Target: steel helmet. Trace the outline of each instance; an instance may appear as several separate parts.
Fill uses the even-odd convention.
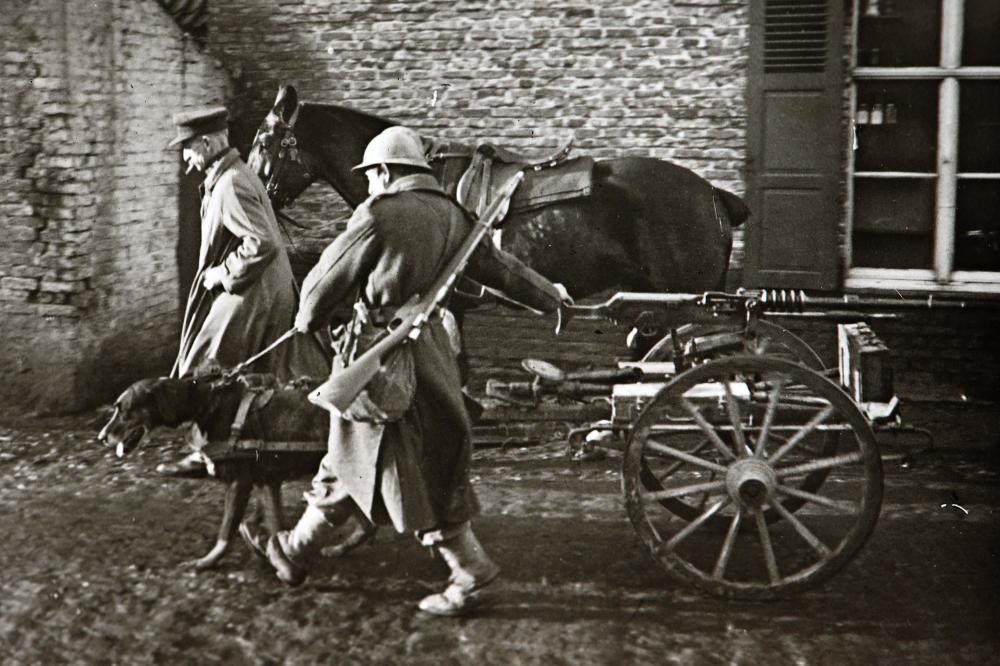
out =
[[[382,164],[397,164],[418,167],[430,171],[431,167],[426,160],[422,141],[418,134],[409,128],[398,126],[394,126],[385,130],[373,138],[366,147],[362,162],[353,168],[354,171],[364,170]]]

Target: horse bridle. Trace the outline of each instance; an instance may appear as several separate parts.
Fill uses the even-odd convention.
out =
[[[286,167],[289,162],[300,165],[303,169],[303,177],[309,179],[309,174],[301,159],[297,144],[297,139],[294,132],[294,127],[303,103],[298,103],[295,108],[288,122],[279,118],[272,128],[273,137],[279,144],[277,155],[273,162],[270,175],[265,183],[267,195],[279,206],[290,206],[294,201],[294,197],[289,197],[283,200],[278,198],[280,185],[280,179]]]

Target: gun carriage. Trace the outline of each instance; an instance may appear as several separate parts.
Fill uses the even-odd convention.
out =
[[[854,557],[872,533],[880,511],[883,483],[882,463],[874,431],[900,427],[887,350],[863,320],[896,316],[900,308],[967,307],[966,302],[905,299],[811,297],[802,292],[741,290],[736,293],[671,294],[622,292],[597,305],[568,307],[564,317],[608,320],[633,325],[633,335],[645,328],[671,331],[636,362],[624,362],[613,368],[567,373],[544,361],[526,360],[522,365],[535,376],[527,382],[488,382],[488,395],[530,404],[548,395],[571,397],[604,396],[611,398],[611,418],[570,432],[571,445],[608,447],[622,453],[621,483],[627,513],[643,544],[673,579],[727,599],[765,600],[801,591],[833,576]],[[829,319],[838,322],[839,367],[826,371],[819,356],[805,341],[764,316]]]

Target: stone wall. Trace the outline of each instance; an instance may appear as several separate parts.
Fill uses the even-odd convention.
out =
[[[167,371],[176,347],[178,319],[177,264],[178,154],[163,149],[172,132],[168,112],[188,103],[226,100],[229,77],[217,61],[180,31],[156,1],[106,0],[82,3],[59,0],[11,0],[4,3],[2,71],[4,94],[0,100],[0,166],[4,187],[0,207],[5,233],[0,249],[0,396],[6,404],[27,411],[68,411],[104,402],[131,379]]]

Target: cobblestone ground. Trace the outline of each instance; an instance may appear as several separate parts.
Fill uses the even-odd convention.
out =
[[[212,481],[164,480],[152,473],[157,463],[181,456],[178,432],[157,432],[135,455],[120,461],[93,440],[102,418],[95,414],[69,418],[8,422],[0,427],[0,656],[9,664],[303,664],[648,664],[992,664],[1000,642],[998,601],[1000,488],[997,461],[980,455],[928,452],[906,462],[889,456],[884,510],[874,536],[846,569],[821,587],[790,600],[753,604],[718,601],[671,582],[651,559],[624,516],[615,455],[596,463],[570,463],[561,444],[477,451],[473,473],[485,509],[476,530],[506,574],[497,606],[474,617],[454,621],[425,617],[413,605],[422,595],[441,586],[447,571],[411,538],[381,530],[374,544],[327,563],[298,590],[286,590],[237,543],[216,570],[197,574],[179,565],[209,550],[221,512],[222,486]],[[299,510],[304,482],[285,486],[290,520]]]

